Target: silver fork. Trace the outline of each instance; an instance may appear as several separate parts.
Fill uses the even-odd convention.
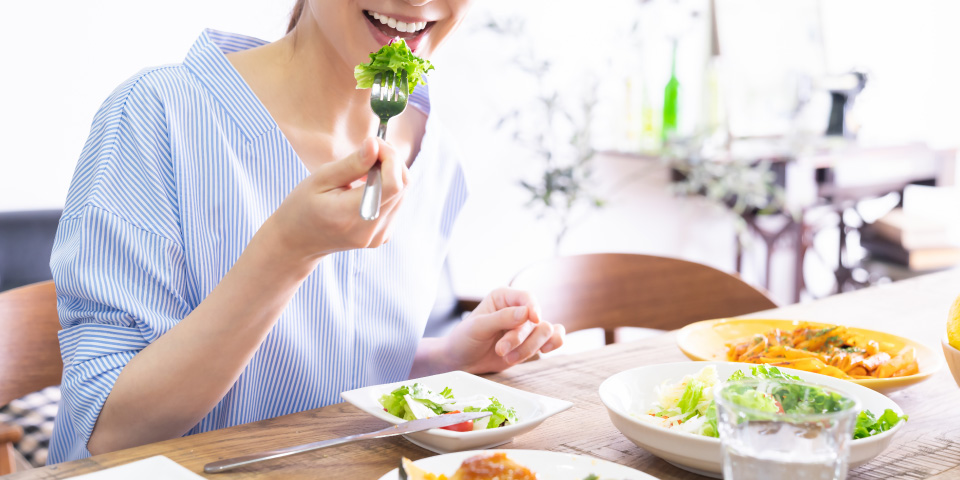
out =
[[[389,72],[375,76],[371,94],[371,107],[375,115],[379,117],[380,121],[377,133],[378,137],[385,140],[388,120],[402,112],[406,108],[408,92],[408,85],[406,72],[402,71],[398,82],[395,74]],[[366,220],[373,220],[378,218],[381,199],[382,183],[379,160],[368,173],[360,207],[360,216]]]

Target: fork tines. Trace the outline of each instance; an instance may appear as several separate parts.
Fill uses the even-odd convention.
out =
[[[407,76],[405,71],[402,71],[400,77],[400,83],[397,85],[395,73],[389,72],[385,74],[379,73],[375,75],[372,90],[372,97],[388,101],[398,101],[402,92],[407,92]]]

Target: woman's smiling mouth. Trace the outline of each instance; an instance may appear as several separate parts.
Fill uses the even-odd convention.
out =
[[[416,52],[419,43],[423,36],[435,22],[410,18],[401,18],[368,10],[362,11],[367,20],[375,39],[382,45],[389,43],[392,39],[398,37],[404,39],[407,43],[410,49]]]

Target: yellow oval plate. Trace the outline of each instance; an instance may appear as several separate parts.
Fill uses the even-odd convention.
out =
[[[775,328],[791,331],[802,323],[823,327],[831,325],[817,322],[773,319],[718,319],[697,322],[686,326],[678,332],[677,341],[679,347],[687,357],[697,361],[727,361],[727,343],[748,338],[756,334],[763,334]],[[888,342],[898,350],[906,346],[915,347],[918,363],[919,373],[907,376],[878,379],[858,379],[850,381],[882,393],[890,393],[927,379],[939,370],[942,365],[941,359],[932,349],[912,340],[887,333],[852,327],[847,327],[850,331],[881,342]]]

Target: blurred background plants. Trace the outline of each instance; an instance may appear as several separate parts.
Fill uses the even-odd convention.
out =
[[[490,32],[510,38],[520,46],[510,64],[530,81],[536,93],[526,103],[514,106],[500,117],[495,128],[505,130],[520,149],[538,160],[540,164],[539,172],[531,178],[520,179],[519,183],[529,195],[526,206],[534,211],[538,219],[549,221],[554,229],[554,253],[558,255],[563,241],[570,229],[592,209],[601,208],[605,202],[597,192],[592,177],[596,152],[592,139],[597,98],[595,93],[600,82],[588,72],[583,72],[586,88],[579,92],[562,92],[550,78],[555,74],[552,61],[537,52],[531,37],[527,35],[524,21],[519,18],[490,18],[486,25]]]

